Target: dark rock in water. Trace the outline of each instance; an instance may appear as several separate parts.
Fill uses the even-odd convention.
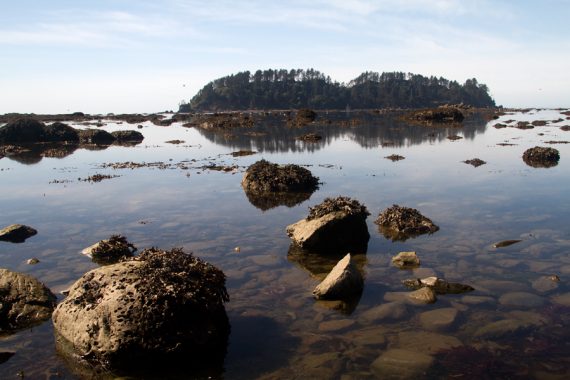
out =
[[[536,120],[531,123],[534,126],[544,126],[548,123],[544,120]]]
[[[335,300],[348,298],[356,294],[361,294],[363,289],[364,281],[360,272],[352,262],[350,254],[347,254],[344,258],[340,260],[322,282],[313,290],[313,294],[316,299],[324,299]]]
[[[2,364],[8,361],[11,357],[15,355],[15,352],[5,351],[0,351],[0,364]]]
[[[403,283],[406,287],[416,290],[425,287],[429,287],[433,289],[438,294],[444,295],[445,294],[459,294],[472,291],[475,289],[471,286],[458,283],[451,283],[444,279],[439,278],[435,277],[428,277],[423,279],[412,279],[404,280]]]
[[[240,157],[252,155],[257,153],[257,152],[249,150],[238,150],[240,151],[235,151],[231,153],[232,157]]]
[[[560,127],[561,130],[564,131],[570,131],[570,126],[564,126]]]
[[[103,265],[107,265],[116,263],[121,260],[127,258],[132,257],[133,253],[138,249],[133,244],[129,243],[125,237],[120,235],[113,235],[108,239],[102,240],[82,250],[82,253],[90,257],[93,262]]]
[[[509,246],[517,243],[523,241],[521,240],[503,240],[505,241],[498,242],[493,244],[493,247],[496,248],[500,248]]]
[[[418,121],[432,123],[430,122],[441,123],[446,123],[461,122],[464,120],[464,116],[462,112],[459,108],[451,106],[443,106],[436,108],[414,111],[406,118]]]
[[[507,126],[507,125],[502,123],[498,123],[492,126],[495,128],[498,129],[506,128]]]
[[[44,137],[43,141],[48,142],[79,142],[79,132],[74,128],[66,124],[59,122],[54,123],[44,127]]]
[[[286,232],[296,244],[305,249],[326,252],[349,252],[361,253],[366,252],[369,235],[366,223],[366,219],[369,214],[365,206],[350,198],[341,196],[336,198],[327,198],[320,204],[311,208],[308,217],[288,226]]]
[[[412,208],[404,207],[397,205],[396,204],[380,213],[375,222],[379,227],[380,232],[387,238],[396,241],[404,241],[412,237],[427,233],[431,234],[439,230],[439,227],[433,223],[430,219],[424,216],[417,210]]]
[[[46,320],[49,319],[56,303],[56,297],[47,287],[34,278],[26,274],[19,273],[4,269],[0,269],[0,332],[9,332],[37,325]]]
[[[37,230],[31,227],[24,225],[18,224],[14,224],[4,228],[0,230],[0,240],[7,241],[15,243],[22,243],[28,238],[37,234]]]
[[[83,130],[80,130],[79,134],[80,138],[80,142],[84,144],[107,145],[112,144],[115,140],[114,136],[108,132],[100,129],[87,129]]]
[[[31,117],[23,117],[25,118],[20,118],[8,123],[0,129],[0,144],[11,144],[34,143],[43,141],[45,124]]]
[[[318,188],[318,178],[313,176],[309,170],[297,165],[280,165],[271,163],[265,160],[260,160],[253,164],[247,169],[241,182],[242,186],[246,192],[262,193],[267,192],[307,192],[311,193]]]
[[[525,121],[521,121],[517,123],[515,127],[519,129],[525,130],[528,129],[533,129],[534,127],[534,126]]]
[[[528,149],[524,152],[523,157],[523,161],[528,165],[537,168],[547,168],[552,167],[557,165],[560,158],[559,150],[553,148],[545,147],[540,147],[536,146],[536,147]]]
[[[486,162],[478,158],[473,158],[475,159],[470,159],[462,162],[469,164],[475,167],[478,167],[482,165],[486,164]]]
[[[213,114],[196,116],[192,121],[186,124],[187,127],[196,127],[207,130],[221,130],[221,131],[238,128],[252,128],[255,124],[255,120],[248,115],[238,113],[217,113]]]
[[[394,162],[399,161],[405,159],[405,157],[400,155],[395,154],[391,154],[393,155],[387,156],[385,158],[390,160]]]
[[[116,139],[116,142],[121,143],[138,143],[143,142],[144,138],[143,134],[137,131],[131,130],[124,130],[120,131],[115,131],[110,134]]]
[[[115,264],[101,267],[84,274],[69,290],[69,294],[57,307],[53,314],[53,322],[56,333],[58,349],[67,357],[115,372],[130,373],[155,368],[160,363],[175,363],[183,360],[190,369],[223,363],[230,328],[224,305],[229,299],[225,286],[225,275],[217,268],[179,249],[168,251],[152,248],[143,251],[140,256]]]

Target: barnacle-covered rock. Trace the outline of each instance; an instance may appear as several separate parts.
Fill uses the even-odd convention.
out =
[[[427,233],[433,233],[440,229],[430,219],[424,216],[417,210],[412,208],[404,207],[398,205],[394,205],[381,212],[375,222],[379,227],[380,232],[387,238],[397,242],[399,240],[404,241],[412,237]]]
[[[168,251],[153,248],[145,250],[137,257],[115,264],[101,267],[85,274],[70,288],[67,298],[60,303],[53,314],[53,320],[59,351],[78,360],[86,360],[89,364],[119,371],[156,365],[158,361],[184,359],[185,363],[198,367],[214,362],[223,362],[230,328],[224,305],[229,299],[225,286],[225,275],[217,268],[179,249]]]
[[[555,166],[558,164],[560,157],[559,151],[557,149],[546,147],[540,147],[536,146],[536,147],[528,149],[524,152],[523,157],[523,161],[528,165],[532,167],[539,168],[547,168]]]
[[[93,262],[104,265],[115,263],[125,258],[131,257],[137,249],[135,246],[127,241],[126,237],[119,235],[113,235],[108,239],[102,240],[82,250],[82,254],[89,256]]]
[[[366,223],[366,219],[369,214],[365,206],[350,198],[341,196],[336,198],[327,198],[320,204],[310,208],[310,212],[306,219],[301,220],[287,227],[286,232],[295,244],[305,249],[324,252],[347,252],[362,253],[366,252],[369,235]]]

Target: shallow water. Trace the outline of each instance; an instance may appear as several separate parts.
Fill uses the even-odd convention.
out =
[[[232,327],[223,377],[228,379],[273,378],[373,378],[379,375],[378,364],[397,349],[431,360],[422,376],[433,378],[562,378],[570,376],[570,256],[570,196],[570,145],[544,142],[570,140],[570,133],[558,128],[570,122],[551,122],[565,116],[554,110],[507,114],[490,122],[475,118],[459,128],[435,128],[407,125],[388,117],[351,116],[363,120],[357,126],[319,125],[294,130],[271,123],[244,136],[238,130],[231,136],[173,125],[166,128],[143,123],[144,143],[134,147],[112,146],[103,150],[78,149],[64,158],[0,159],[0,227],[19,222],[36,228],[39,234],[18,245],[0,241],[0,267],[33,275],[58,294],[96,265],[79,253],[85,247],[120,232],[140,249],[152,246],[164,248],[182,247],[221,268],[226,274],[231,301],[226,305]],[[366,277],[363,296],[340,312],[336,302],[315,302],[310,293],[334,260],[305,260],[291,251],[284,227],[306,216],[309,208],[327,197],[340,195],[354,197],[369,208],[368,228],[371,235],[366,255],[355,256]],[[239,185],[245,167],[262,158],[273,162],[304,164],[323,182],[319,190],[297,205],[256,208]],[[0,351],[16,351],[14,356],[0,366],[0,378],[13,378],[22,370],[27,378],[76,378],[55,350],[52,325],[49,321],[38,327],[0,338]],[[440,226],[439,232],[398,242],[387,241],[373,222],[379,212],[394,204],[416,208]],[[405,302],[403,279],[433,275],[473,286],[476,290],[468,294],[439,296],[436,304],[419,306]],[[554,147],[560,151],[560,164],[551,168],[533,168],[522,162],[523,151],[537,145]],[[391,264],[391,257],[402,251],[417,251],[423,265],[416,270],[399,270]],[[508,120],[548,120],[548,125],[526,130],[513,128],[495,129],[492,125]],[[113,169],[103,164],[129,161],[167,164],[133,169]],[[316,144],[297,141],[293,137],[309,132],[317,132],[325,138]],[[547,289],[539,285],[542,277],[557,274],[562,281]],[[98,183],[79,181],[94,174],[118,175]],[[202,168],[211,164],[239,167],[229,173]],[[495,242],[517,238],[523,241],[504,248],[492,248]],[[136,129],[136,125],[106,123],[105,130]],[[248,148],[258,153],[244,157],[232,157],[230,152]],[[478,157],[488,163],[476,168],[461,161]],[[395,154],[406,157],[395,163],[383,157]],[[25,264],[30,257],[38,257],[40,264]],[[174,139],[185,140],[176,146],[165,142]],[[463,136],[457,141],[448,140],[449,135]],[[433,323],[451,316],[451,322]],[[182,367],[183,378],[191,377]]]

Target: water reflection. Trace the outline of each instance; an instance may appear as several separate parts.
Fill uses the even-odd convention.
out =
[[[249,202],[255,207],[263,211],[266,211],[281,206],[285,206],[290,208],[300,204],[311,198],[312,193],[298,192],[289,192],[267,193],[253,192],[243,189]]]

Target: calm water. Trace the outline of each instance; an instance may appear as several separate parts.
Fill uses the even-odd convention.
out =
[[[0,242],[0,267],[33,275],[58,294],[95,265],[79,253],[85,247],[120,232],[140,249],[152,246],[164,248],[183,247],[219,267],[226,273],[231,301],[226,305],[232,328],[223,376],[228,379],[273,378],[374,378],[378,358],[402,349],[433,361],[425,376],[432,378],[568,378],[570,374],[570,219],[570,145],[544,142],[570,140],[570,133],[558,128],[570,124],[557,110],[534,111],[508,114],[495,121],[474,120],[459,128],[432,128],[402,124],[390,118],[353,115],[363,121],[355,126],[323,125],[291,130],[273,123],[232,136],[173,125],[166,128],[143,123],[144,142],[136,147],[112,146],[103,150],[79,149],[64,158],[32,156],[0,159],[0,226],[18,223],[34,226],[40,233],[21,244]],[[338,194],[356,198],[369,208],[368,226],[371,237],[366,254],[355,257],[365,276],[364,293],[348,312],[336,311],[337,302],[316,302],[310,294],[334,260],[306,260],[292,252],[284,227],[305,217],[309,207]],[[273,162],[304,164],[324,183],[310,198],[293,207],[252,204],[239,184],[245,167],[262,158]],[[20,370],[29,378],[76,378],[55,351],[52,324],[48,321],[39,327],[0,339],[0,350],[16,351],[16,355],[0,366],[0,378],[15,378]],[[438,232],[401,242],[386,240],[373,222],[379,212],[394,204],[416,208],[441,227]],[[465,295],[441,295],[435,304],[422,307],[404,302],[402,279],[432,275],[473,286],[477,290]],[[562,156],[559,165],[544,170],[527,166],[522,159],[523,151],[536,145],[556,147]],[[398,270],[389,260],[400,251],[416,251],[423,264],[416,270]],[[509,120],[548,120],[548,125],[523,131],[515,128],[494,129],[494,123]],[[113,169],[103,164],[126,162],[167,164],[133,169]],[[325,137],[318,144],[296,141],[294,136],[316,131]],[[96,183],[79,181],[95,173],[119,176]],[[523,239],[519,244],[497,249],[492,243],[508,239]],[[212,164],[239,167],[230,173],[202,168]],[[478,157],[488,163],[475,169],[461,161]],[[136,129],[136,125],[108,123],[105,130]],[[255,150],[255,155],[235,158],[229,153],[242,149]],[[543,276],[558,275],[561,282],[544,285]],[[383,157],[400,154],[406,158],[395,163]],[[28,266],[25,260],[36,256],[41,263]],[[185,141],[177,146],[165,142],[173,138]],[[455,141],[447,139],[450,134],[464,137]],[[182,369],[180,378],[193,377]]]

